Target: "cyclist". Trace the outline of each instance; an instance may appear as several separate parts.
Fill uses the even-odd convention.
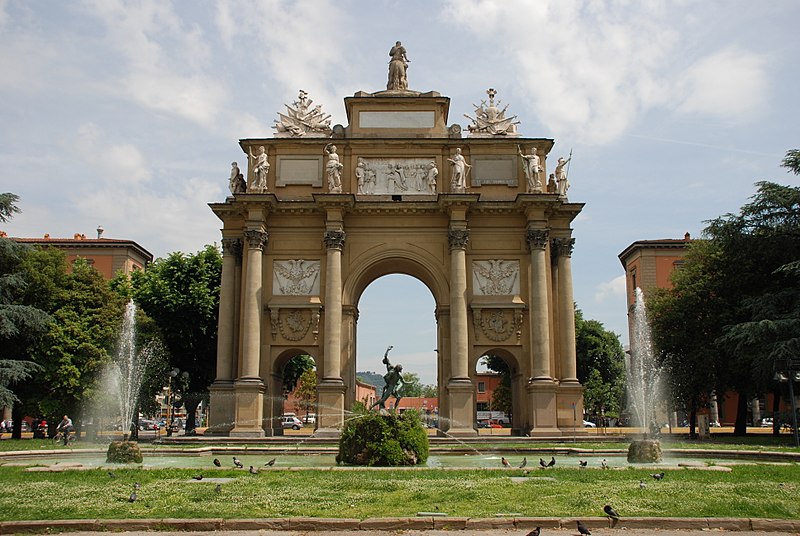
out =
[[[74,431],[74,427],[72,421],[68,416],[69,415],[64,415],[62,420],[57,427],[56,431],[63,434],[63,439],[64,445],[68,444],[70,438],[70,434]]]

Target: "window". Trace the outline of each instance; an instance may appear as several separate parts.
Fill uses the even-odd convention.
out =
[[[485,393],[486,391],[486,387],[485,382],[481,382],[483,381],[479,382],[478,383],[478,392],[481,393]]]

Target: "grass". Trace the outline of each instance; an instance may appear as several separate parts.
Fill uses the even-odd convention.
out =
[[[212,517],[237,518],[302,516],[344,518],[415,516],[417,512],[439,510],[452,516],[491,517],[496,514],[516,512],[526,516],[601,517],[603,504],[612,504],[623,517],[744,517],[800,519],[800,465],[735,465],[732,472],[673,470],[661,481],[652,480],[647,469],[601,470],[565,468],[531,472],[530,477],[549,477],[555,480],[534,478],[514,483],[509,476],[522,476],[519,470],[360,470],[332,471],[308,470],[268,470],[254,476],[243,470],[223,469],[204,471],[206,477],[233,478],[216,494],[214,482],[191,480],[197,470],[124,468],[113,470],[117,478],[111,478],[104,469],[56,472],[25,472],[23,467],[0,466],[0,479],[3,483],[0,505],[5,520],[96,518],[205,518]],[[135,481],[141,484],[136,503],[127,502]],[[639,479],[647,481],[647,489],[639,489]]]

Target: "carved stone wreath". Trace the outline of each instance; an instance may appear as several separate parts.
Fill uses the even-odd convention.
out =
[[[476,331],[480,330],[488,339],[497,342],[507,341],[512,335],[516,333],[518,342],[521,336],[520,328],[522,324],[522,311],[511,309],[490,309],[485,312],[480,309],[474,309],[473,316]]]
[[[308,332],[312,322],[312,316],[310,311],[306,310],[300,310],[297,309],[288,311],[285,315],[278,315],[277,326],[283,338],[290,341],[298,341],[304,338]]]

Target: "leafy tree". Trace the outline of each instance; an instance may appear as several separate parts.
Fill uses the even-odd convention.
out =
[[[194,430],[196,409],[207,394],[207,390],[214,378],[215,366],[219,293],[222,260],[219,250],[213,246],[207,246],[196,254],[171,253],[167,258],[157,260],[144,271],[133,272],[131,280],[133,297],[160,328],[165,345],[170,354],[171,366],[189,373],[186,391],[180,393],[187,410],[187,434]]]
[[[512,392],[510,384],[510,375],[504,375],[497,387],[493,390],[490,405],[491,411],[501,411],[508,415],[512,415],[513,411],[512,396]]]
[[[308,355],[297,355],[288,361],[284,368],[283,375],[283,393],[287,394],[293,391],[305,372],[315,369],[315,363],[312,357]]]
[[[404,384],[401,393],[403,397],[418,397],[422,396],[422,385],[420,381],[418,373],[407,372],[402,373],[402,377]]]
[[[617,334],[606,330],[601,322],[594,320],[585,320],[581,310],[576,308],[575,313],[577,374],[579,381],[585,386],[584,399],[584,407],[590,412],[597,415],[619,416],[623,404],[625,391],[625,355]]]
[[[21,212],[16,203],[19,199],[18,195],[11,193],[2,193],[0,196],[0,222],[4,223],[10,220],[15,213],[19,213]]]
[[[426,384],[422,386],[422,391],[420,396],[427,398],[438,398],[439,394],[438,386],[434,384]]]
[[[305,370],[299,378],[294,394],[297,399],[296,407],[296,411],[300,412],[304,412],[307,418],[309,412],[315,408],[317,397],[317,375],[316,371],[313,367]]]
[[[31,281],[24,265],[25,258],[31,252],[31,248],[6,238],[0,238],[0,407],[11,407],[20,400],[11,389],[12,385],[28,379],[40,369],[31,359],[31,350],[37,338],[46,333],[52,319],[47,313],[25,299]]]

